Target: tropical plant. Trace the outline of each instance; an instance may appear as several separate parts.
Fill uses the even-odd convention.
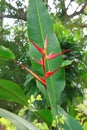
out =
[[[16,60],[14,54],[8,49],[2,46],[0,46],[0,57],[5,58],[11,60],[16,63],[32,75],[36,80],[36,84],[38,88],[41,92],[42,94],[45,98],[46,103],[46,107],[41,109],[34,109],[32,103],[36,100],[41,99],[41,98],[37,96],[35,100],[32,96],[30,101],[26,94],[26,97],[22,89],[18,85],[13,82],[9,80],[0,80],[0,97],[1,99],[10,100],[14,101],[22,105],[28,107],[24,110],[28,110],[30,111],[34,114],[40,117],[41,121],[45,122],[50,130],[54,129],[55,128],[57,130],[61,129],[70,130],[74,130],[76,129],[83,130],[83,129],[75,119],[74,119],[69,115],[59,106],[58,107],[58,102],[61,94],[64,89],[65,85],[65,79],[64,68],[62,67],[69,65],[72,61],[67,60],[65,61],[64,62],[61,55],[70,50],[70,49],[61,52],[60,45],[54,32],[52,26],[51,20],[46,8],[41,0],[35,1],[37,0],[31,0],[29,1],[28,14],[28,19],[27,21],[28,25],[29,45],[30,56],[32,65],[34,72],[24,65]],[[19,129],[28,130],[26,129],[35,130],[42,129],[42,127],[40,128],[36,127],[30,123],[26,120],[8,111],[1,108],[0,109],[0,116],[8,119],[12,121],[16,126]]]

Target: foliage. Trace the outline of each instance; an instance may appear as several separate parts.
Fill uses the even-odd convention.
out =
[[[0,39],[1,43],[0,44],[4,46],[5,47],[9,48],[13,51],[16,58],[18,60],[25,63],[27,66],[27,63],[30,67],[29,52],[27,52],[28,48],[27,40],[28,41],[26,30],[25,23],[20,21],[21,20],[15,20],[14,25],[15,26],[9,26],[9,24],[3,25],[3,28],[1,28],[2,33],[0,33]],[[12,61],[8,61],[8,60],[4,58],[5,59],[0,59],[0,79],[5,79],[10,80],[10,79],[15,82],[19,84],[22,88],[23,89],[25,90],[25,93],[27,93],[27,89],[30,87],[25,86],[24,88],[24,85],[23,85],[26,79],[26,72],[18,66]],[[16,103],[7,101],[9,102],[3,101],[3,103],[0,99],[0,107],[6,108],[6,106],[8,110],[13,111],[16,113],[17,113],[20,107],[20,105]]]
[[[54,24],[54,31],[55,31],[57,36],[59,39],[61,46],[66,49],[71,48],[71,51],[65,55],[64,54],[64,59],[72,59],[73,61],[73,62],[69,67],[68,65],[65,69],[66,73],[66,86],[61,96],[60,101],[61,106],[67,111],[67,109],[70,114],[71,115],[75,117],[75,107],[77,103],[78,101],[78,103],[82,102],[83,98],[83,96],[85,85],[84,87],[85,83],[86,82],[82,83],[84,82],[80,79],[82,79],[81,76],[86,74],[86,62],[84,62],[85,57],[86,53],[87,52],[83,49],[81,49],[81,45],[83,48],[83,46],[80,42],[80,41],[79,37],[82,38],[79,36],[78,35],[80,34],[76,34],[73,30],[73,34],[71,30],[67,29],[66,28],[60,21]],[[84,76],[84,81],[85,79],[86,77]]]
[[[80,104],[76,106],[75,110],[77,111],[76,118],[80,123],[82,125],[84,129],[85,130],[87,129],[87,115],[85,113],[86,108],[85,104]]]
[[[69,49],[62,52],[61,53],[60,45],[55,34],[53,30],[52,25],[49,14],[48,13],[43,3],[39,0],[36,3],[36,0],[30,0],[28,14],[28,29],[29,39],[32,44],[29,43],[30,55],[33,68],[35,72],[35,73],[27,67],[21,63],[17,61],[16,61],[15,57],[12,57],[12,60],[29,73],[36,79],[37,86],[41,92],[44,96],[46,101],[45,109],[41,109],[37,107],[34,107],[33,103],[43,100],[39,94],[36,98],[32,95],[31,96],[27,102],[27,95],[24,95],[23,90],[20,89],[18,85],[8,80],[0,80],[0,88],[2,91],[1,95],[0,93],[1,99],[5,99],[7,98],[11,100],[15,101],[24,106],[23,113],[28,110],[34,115],[39,116],[42,121],[45,121],[45,123],[43,122],[41,127],[40,124],[36,123],[39,127],[41,130],[43,125],[45,127],[53,130],[52,126],[56,129],[63,128],[68,130],[73,129],[77,129],[82,130],[82,128],[77,121],[76,121],[70,116],[60,107],[58,105],[59,98],[65,86],[65,82],[64,71],[63,67],[69,64],[73,61],[64,61],[64,63],[61,55],[68,51],[69,51]],[[32,129],[37,130],[38,128],[34,126],[28,121],[12,113],[1,108],[0,109],[0,116],[4,117],[11,120],[16,126],[19,129],[24,129],[24,130],[28,129]],[[8,57],[13,56],[13,53],[7,49],[3,49],[1,46],[1,48],[3,53],[2,53],[1,57],[5,57],[5,55],[4,50],[6,50],[6,53],[11,55]],[[40,65],[37,65],[31,58],[35,56],[38,60],[36,60]],[[43,58],[39,61],[38,61],[41,57]],[[41,55],[37,52],[40,51]],[[49,60],[53,58],[53,61]],[[34,20],[35,24],[33,22]],[[54,47],[53,45],[54,42]],[[57,65],[58,67],[55,66]],[[9,95],[7,96],[4,95]],[[37,106],[39,105],[34,105]]]

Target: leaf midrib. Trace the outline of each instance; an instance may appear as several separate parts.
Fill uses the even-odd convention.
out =
[[[43,43],[44,43],[44,39],[43,30],[41,24],[40,15],[36,2],[37,4],[36,0],[35,0],[35,4],[37,12],[39,24],[40,26],[40,30],[42,38]]]

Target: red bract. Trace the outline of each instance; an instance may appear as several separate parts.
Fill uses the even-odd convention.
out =
[[[38,46],[32,41],[30,39],[30,41],[39,52],[43,54],[44,50]]]
[[[45,57],[47,58],[45,59],[49,60],[57,57],[61,55],[62,54],[66,53],[67,52],[71,50],[69,49],[65,50],[64,51],[57,54],[53,54],[51,53]]]
[[[43,67],[43,73],[44,71],[43,78],[40,77],[32,72],[30,73],[38,80],[46,87],[46,78],[50,77],[51,76],[60,69],[61,69],[61,66],[53,71],[52,72],[50,71],[47,72],[46,69],[46,61],[57,57],[69,51],[70,51],[70,49],[64,50],[64,51],[57,54],[53,54],[51,53],[47,55],[45,54],[47,54],[46,49],[48,45],[48,37],[46,37],[44,44],[44,48],[41,48],[34,43],[34,42],[30,40],[30,41],[34,46],[42,55],[42,59],[41,60],[37,60],[33,58],[35,61]]]
[[[45,77],[46,78],[51,76],[61,68],[60,66],[59,68],[58,68],[51,72],[52,71],[46,72]]]
[[[38,60],[34,58],[31,58],[34,60],[39,64],[43,66],[43,62],[41,58],[41,60]]]
[[[36,74],[28,68],[22,64],[15,60],[13,61],[18,64],[20,66],[27,71],[40,82],[45,86],[46,86],[46,84],[45,80]]]

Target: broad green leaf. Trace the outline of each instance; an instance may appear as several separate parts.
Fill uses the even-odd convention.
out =
[[[50,110],[44,109],[42,110],[37,111],[35,112],[39,115],[38,116],[42,117],[40,118],[42,119],[50,126],[51,126],[53,119],[52,112],[51,114]]]
[[[61,124],[60,125],[63,129],[64,130],[83,130],[82,126],[72,117],[65,112],[59,105],[58,107],[58,113],[60,116],[61,118],[64,114],[65,119],[64,124],[65,125]]]
[[[27,100],[25,95],[24,94],[22,89],[15,83],[9,80],[5,80],[1,79],[0,82],[0,99],[5,100],[7,100],[14,101],[22,105],[27,105]]]
[[[15,59],[15,57],[11,50],[10,50],[7,48],[1,45],[0,46],[0,57],[2,58],[11,59],[11,60]]]
[[[40,130],[37,128],[29,122],[18,116],[8,111],[1,108],[0,109],[0,117],[3,117],[9,120],[14,124],[15,124],[15,125],[17,128],[17,130]]]
[[[61,51],[59,43],[55,34],[54,34],[52,25],[51,20],[46,8],[43,3],[42,0],[30,0],[29,2],[28,19],[27,24],[28,22],[28,29],[29,39],[35,42],[39,47],[43,47],[46,36],[48,36],[48,41],[47,54],[51,53],[51,52],[55,53],[59,53]],[[47,79],[47,92],[44,88],[37,80],[37,85],[40,90],[41,90],[45,97],[48,103],[49,103],[50,100],[50,105],[56,109],[56,107],[55,107],[58,101],[60,95],[63,90],[65,85],[64,70],[63,68],[62,68],[52,76],[51,77]],[[30,54],[33,68],[35,72],[39,75],[43,77],[43,72],[42,67],[33,61],[32,58],[33,57],[37,59],[40,59],[41,57],[40,53],[37,51],[33,45],[29,44],[30,48]],[[61,65],[62,61],[62,56],[60,56],[56,58],[48,61],[46,66],[48,71],[52,71],[59,67]],[[48,98],[49,95],[49,100]]]
[[[63,61],[61,66],[63,67],[69,65],[74,61],[72,60],[65,60]]]

